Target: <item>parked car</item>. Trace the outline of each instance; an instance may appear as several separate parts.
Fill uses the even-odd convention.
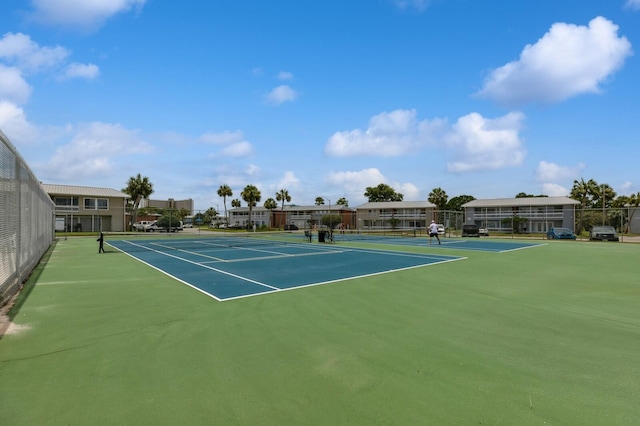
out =
[[[474,224],[467,224],[462,226],[462,237],[478,237],[480,236],[479,231],[479,226]]]
[[[444,225],[440,224],[437,224],[437,231],[439,235],[445,235],[445,229]]]
[[[144,231],[144,227],[147,225],[151,224],[152,221],[140,221],[135,223],[134,222],[133,229],[137,231]]]
[[[478,232],[480,236],[489,236],[489,234],[488,229],[484,228],[479,228]]]
[[[559,228],[553,227],[546,233],[547,239],[567,239],[576,240],[576,236],[572,230],[568,228]]]
[[[156,230],[160,230],[160,229],[157,225],[157,220],[153,221],[152,221],[144,225],[142,229],[145,232],[155,232]]]
[[[284,230],[297,230],[299,229],[298,226],[297,226],[293,224],[285,224],[284,226]]]
[[[612,226],[594,226],[590,232],[589,237],[590,240],[611,241],[620,241],[616,231]]]

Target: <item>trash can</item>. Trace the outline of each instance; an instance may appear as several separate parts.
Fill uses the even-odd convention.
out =
[[[326,231],[321,230],[319,231],[318,232],[318,242],[325,242],[325,235]]]

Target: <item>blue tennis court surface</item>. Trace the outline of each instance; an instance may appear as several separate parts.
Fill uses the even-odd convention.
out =
[[[340,281],[464,259],[463,257],[429,254],[421,254],[348,247],[337,245],[312,243],[254,242],[246,241],[229,242],[212,239],[183,240],[168,238],[164,240],[110,240],[108,244],[150,266],[201,292],[221,301]]]

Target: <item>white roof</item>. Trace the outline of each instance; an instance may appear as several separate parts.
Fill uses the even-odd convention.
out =
[[[49,195],[61,195],[84,196],[118,198],[130,198],[130,196],[120,191],[108,188],[89,187],[81,186],[62,185],[48,184],[42,184],[42,186]]]
[[[365,209],[399,209],[422,208],[435,208],[436,206],[428,201],[405,201],[383,202],[369,202],[361,205],[357,207],[358,210]]]
[[[486,199],[474,200],[462,205],[463,208],[471,207],[469,208],[480,207],[505,207],[518,206],[516,207],[525,206],[545,206],[568,205],[577,205],[581,203],[568,197],[560,196],[562,197],[538,197],[516,198]]]

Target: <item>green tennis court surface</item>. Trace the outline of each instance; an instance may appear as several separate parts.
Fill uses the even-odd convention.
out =
[[[110,245],[160,271],[218,300],[227,300],[328,283],[462,259],[461,257],[432,254],[408,253],[319,244],[293,244],[290,234],[271,239],[259,235],[255,237],[197,238],[175,238],[144,240],[110,240]]]
[[[464,256],[468,259],[359,277],[343,282],[218,303],[112,247],[98,256],[95,237],[61,239],[33,275],[9,317],[13,325],[0,340],[0,424],[15,426],[50,425],[278,425],[636,425],[640,416],[640,284],[637,265],[640,244],[551,241],[540,247],[501,252],[433,246],[356,243],[359,248],[427,255]],[[330,256],[315,253],[297,257],[299,263]],[[340,248],[356,242],[327,245]],[[491,241],[472,239],[473,245]],[[537,241],[512,241],[530,245]]]

